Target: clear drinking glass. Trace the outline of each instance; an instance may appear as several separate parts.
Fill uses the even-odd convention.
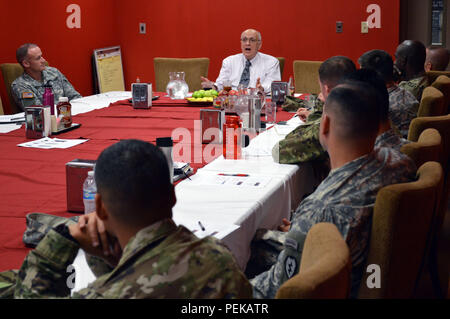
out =
[[[240,117],[242,121],[242,126],[244,129],[248,128],[249,124],[249,118],[248,99],[249,95],[239,95],[235,103],[235,108],[234,106],[235,111]]]
[[[223,89],[228,92],[232,90],[232,84],[230,80],[224,80],[223,83]]]
[[[276,121],[276,117],[277,105],[276,103],[271,101],[267,101],[265,104],[265,116],[266,124],[270,125],[274,125]]]

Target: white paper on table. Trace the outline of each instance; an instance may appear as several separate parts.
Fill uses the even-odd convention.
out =
[[[11,124],[1,124],[0,127],[0,133],[8,133],[17,129],[19,129],[24,125],[19,122],[19,124],[15,123]]]
[[[75,273],[75,278],[74,286],[71,291],[71,296],[75,292],[77,292],[85,288],[92,282],[96,280],[96,277],[88,265],[86,260],[86,256],[83,250],[79,249],[78,253],[72,265],[73,267],[72,269]],[[70,274],[70,271],[67,272]]]
[[[305,122],[301,120],[299,116],[295,116],[295,114],[292,118],[287,121],[287,124],[291,126],[295,126],[295,127],[299,125],[304,124]]]
[[[286,135],[293,131],[297,126],[293,125],[275,125],[272,129],[276,131],[277,134],[282,135]]]
[[[232,224],[220,224],[207,220],[193,220],[191,215],[178,215],[173,217],[174,222],[178,225],[182,225],[187,228],[192,232],[199,238],[203,238],[207,236],[212,236],[217,238],[222,239],[232,232],[239,228],[240,226]]]
[[[1,115],[0,118],[0,123],[12,123],[21,122],[25,121],[25,113],[23,112],[21,113],[10,115]]]
[[[267,176],[226,176],[215,174],[209,174],[201,177],[201,178],[194,180],[192,184],[201,185],[211,186],[215,186],[247,188],[263,188],[269,184],[272,178]]]
[[[37,140],[32,141],[19,144],[16,146],[24,147],[44,149],[64,149],[72,147],[88,141],[88,139],[62,139],[45,137]]]

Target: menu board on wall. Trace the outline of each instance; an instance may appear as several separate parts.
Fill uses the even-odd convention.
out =
[[[120,46],[116,46],[112,47],[104,48],[94,50],[95,70],[98,86],[99,92],[101,93],[113,91],[125,91],[125,87],[124,80]]]

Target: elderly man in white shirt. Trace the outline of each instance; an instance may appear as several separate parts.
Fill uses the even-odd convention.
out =
[[[245,87],[250,87],[257,88],[266,92],[270,92],[272,81],[280,81],[281,77],[278,59],[272,56],[258,52],[262,45],[261,34],[257,31],[253,29],[247,29],[241,35],[241,45],[242,53],[230,56],[224,59],[220,73],[215,83],[206,78],[202,77],[202,88],[210,88],[214,87],[219,90],[222,90],[226,82],[231,83],[232,89],[236,90],[241,83]]]

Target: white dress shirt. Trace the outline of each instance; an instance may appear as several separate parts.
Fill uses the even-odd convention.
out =
[[[259,78],[266,94],[271,91],[271,85],[272,81],[280,81],[281,79],[278,59],[272,56],[258,52],[255,57],[251,60],[250,73],[250,78],[249,87],[255,88],[257,79]],[[246,57],[242,53],[234,55],[228,57],[223,60],[222,67],[219,75],[215,83],[219,90],[223,90],[223,84],[225,80],[230,80],[232,85],[232,89],[236,90],[239,84],[241,76],[246,64]]]

